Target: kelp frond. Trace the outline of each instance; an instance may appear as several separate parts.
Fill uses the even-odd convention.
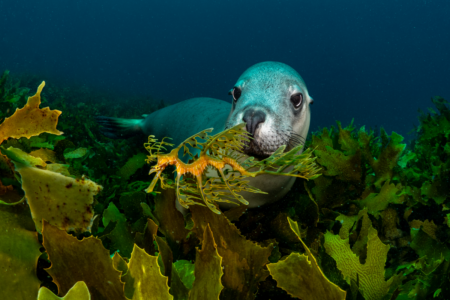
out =
[[[248,142],[250,138],[243,123],[212,136],[207,135],[213,129],[207,129],[190,137],[169,153],[162,154],[160,150],[165,150],[165,146],[173,146],[163,140],[159,143],[152,135],[144,146],[150,153],[146,162],[157,161],[156,165],[152,167],[149,174],[156,173],[155,177],[146,191],[151,193],[160,178],[162,188],[171,187],[171,184],[167,184],[162,173],[167,166],[172,165],[176,167],[177,175],[175,183],[177,198],[180,204],[186,208],[194,204],[206,206],[216,213],[221,213],[214,204],[215,202],[240,203],[247,205],[248,203],[240,194],[241,192],[264,193],[263,191],[249,185],[247,178],[265,174],[299,177],[309,180],[319,176],[318,171],[320,170],[316,165],[310,149],[301,154],[297,154],[301,150],[302,144],[284,153],[286,146],[282,146],[269,157],[260,161],[255,161],[253,157],[246,158],[242,153],[244,142]],[[180,160],[178,153],[182,148],[184,155],[189,155],[193,162],[187,164]],[[197,159],[191,152],[189,147],[201,150]],[[217,175],[208,175],[213,171],[217,170]]]

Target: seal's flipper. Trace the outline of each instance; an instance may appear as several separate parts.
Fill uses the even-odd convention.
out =
[[[144,119],[126,119],[109,117],[101,116],[95,116],[97,123],[101,126],[100,130],[102,134],[109,138],[116,139],[122,139],[127,138],[138,135],[143,133],[140,124]]]

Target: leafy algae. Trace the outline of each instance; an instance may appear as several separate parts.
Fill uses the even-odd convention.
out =
[[[20,137],[13,128],[17,122],[2,123],[2,154],[0,158],[0,197],[4,204],[0,206],[0,275],[0,296],[6,293],[10,299],[28,299],[62,297],[69,300],[76,293],[90,294],[91,299],[195,299],[201,299],[196,288],[206,283],[211,289],[207,299],[317,299],[320,293],[301,287],[295,294],[288,286],[303,277],[305,286],[317,288],[316,275],[305,276],[312,266],[327,284],[336,286],[347,294],[346,299],[449,299],[448,283],[450,248],[449,204],[450,111],[444,99],[436,97],[432,100],[437,109],[420,115],[420,125],[415,130],[415,140],[406,147],[398,134],[356,128],[352,125],[327,128],[314,134],[308,146],[323,176],[307,181],[299,179],[285,199],[276,204],[249,210],[243,205],[218,215],[209,208],[198,205],[190,206],[191,213],[184,217],[175,209],[176,193],[174,189],[160,189],[168,181],[155,185],[155,194],[141,191],[150,184],[140,142],[111,141],[99,135],[91,113],[100,114],[104,108],[103,104],[85,100],[92,96],[88,92],[50,86],[45,97],[51,105],[63,111],[57,120],[59,126],[67,135],[34,132],[35,137]],[[35,171],[32,176],[42,180],[40,171],[50,172],[53,185],[63,176],[75,180],[91,181],[104,189],[82,199],[92,207],[91,216],[87,218],[75,208],[71,209],[73,225],[66,227],[52,219],[52,215],[42,215],[39,221],[32,212],[32,202],[19,201],[26,196],[27,176],[15,168],[20,162]],[[27,89],[6,83],[9,75],[5,73],[0,81],[0,103],[4,117],[12,118],[13,111],[26,105]],[[271,273],[275,264],[287,272],[281,277]],[[351,258],[345,262],[354,266],[351,273],[337,253]],[[50,207],[51,201],[42,196],[41,209]],[[70,98],[92,105],[71,105]],[[119,108],[111,107],[111,115],[119,115]],[[296,234],[291,230],[295,220],[298,224]],[[89,219],[90,233],[82,222]],[[161,174],[165,179],[172,175],[164,170]],[[377,279],[366,280],[367,271]],[[70,195],[63,193],[54,197],[60,199]],[[42,109],[35,106],[35,111],[42,115]],[[44,181],[35,188],[46,188]],[[44,224],[41,236],[38,224]],[[197,189],[197,200],[203,200]],[[321,299],[336,299],[326,296]]]

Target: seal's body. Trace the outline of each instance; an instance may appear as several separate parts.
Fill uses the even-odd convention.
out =
[[[172,143],[176,146],[189,137],[207,128],[214,128],[212,135],[246,121],[246,128],[253,138],[250,143],[246,144],[244,150],[245,154],[261,159],[268,157],[282,145],[287,145],[287,150],[299,143],[303,143],[308,133],[310,121],[310,106],[312,99],[309,95],[304,81],[297,72],[285,64],[274,62],[264,62],[252,66],[241,75],[234,87],[230,92],[233,98],[230,112],[230,104],[224,101],[210,98],[194,98],[164,108],[146,116],[146,119],[131,120],[103,117],[98,117],[98,122],[104,126],[102,131],[107,136],[113,138],[125,138],[141,132],[147,135],[153,135],[159,140],[165,137],[172,137]],[[244,198],[250,203],[248,207],[255,207],[279,200],[289,191],[295,181],[294,177],[268,175],[261,175],[250,179],[250,184],[269,194],[243,193]]]

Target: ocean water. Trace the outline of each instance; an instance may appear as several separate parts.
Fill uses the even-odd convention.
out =
[[[450,105],[442,99],[450,100],[450,0],[394,0],[364,1],[348,0],[146,1],[122,1],[0,0],[0,300],[45,300],[80,292],[79,299],[129,299],[222,300],[323,300],[334,299],[409,300],[450,299]],[[263,61],[277,61],[289,65],[301,74],[314,100],[308,147],[298,156],[304,136],[290,135],[290,150],[276,152],[276,158],[260,151],[282,140],[280,132],[265,144],[246,147],[246,153],[257,158],[244,160],[233,151],[247,145],[236,137],[246,133],[240,124],[225,132],[205,149],[205,129],[228,115],[228,103],[208,101],[215,114],[204,123],[183,121],[203,114],[201,109],[180,116],[172,111],[191,111],[181,101],[196,97],[212,97],[233,103],[229,92],[245,69]],[[136,134],[138,121],[126,121],[108,117],[138,118],[165,104],[176,104],[149,116],[158,141]],[[172,147],[160,140],[164,136],[172,137],[176,146],[195,132],[201,132],[183,148],[194,162],[186,165],[173,153],[162,153]],[[50,106],[51,112],[24,105],[42,80],[46,81],[41,107]],[[226,165],[239,171],[213,179],[208,171]],[[318,131],[335,125],[338,120],[345,126],[353,122],[358,131],[345,129],[322,134]],[[266,118],[262,112],[253,114],[253,124]],[[275,169],[293,167],[289,174],[275,174]],[[420,120],[418,109],[427,112]],[[199,161],[192,153],[202,153]]]
[[[318,1],[174,1],[83,1],[63,2],[55,0],[31,1],[0,0],[0,69],[10,69],[12,74],[26,72],[41,74],[49,83],[53,80],[81,83],[126,95],[149,95],[173,103],[194,97],[210,97],[231,101],[227,94],[241,73],[251,65],[264,61],[279,61],[290,65],[302,75],[315,102],[312,113],[312,130],[333,125],[337,119],[347,124],[354,118],[355,124],[376,127],[383,126],[388,132],[395,131],[405,136],[417,122],[417,110],[431,106],[430,97],[437,95],[450,99],[450,2],[445,0],[345,1],[322,0]]]

